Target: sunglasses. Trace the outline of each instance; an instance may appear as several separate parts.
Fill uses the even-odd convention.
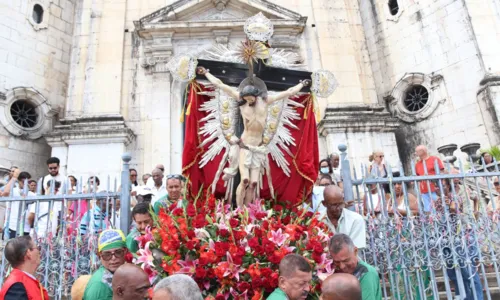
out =
[[[123,249],[119,249],[112,252],[102,252],[100,255],[101,259],[105,260],[103,261],[109,261],[114,255],[114,257],[119,259],[124,257],[125,253],[125,250]]]
[[[52,170],[56,170],[59,168],[57,167],[50,167],[47,169]]]
[[[500,184],[500,182],[496,181],[498,182],[494,182],[494,186],[499,186]]]
[[[177,179],[184,180],[184,177],[182,175],[176,174],[170,174],[172,175],[167,175],[167,179]]]

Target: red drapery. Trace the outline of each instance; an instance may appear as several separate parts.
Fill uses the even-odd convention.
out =
[[[315,116],[313,112],[313,100],[310,94],[295,96],[292,100],[302,104],[305,108],[295,108],[302,118],[293,122],[299,129],[291,129],[296,145],[288,146],[293,156],[291,156],[285,152],[285,157],[288,161],[291,172],[290,177],[286,176],[269,155],[272,180],[275,193],[279,202],[290,201],[294,203],[300,203],[311,194],[313,185],[317,178],[319,161],[318,140]],[[203,169],[199,169],[199,162],[204,152],[208,150],[209,144],[203,148],[199,147],[203,138],[198,133],[203,124],[199,121],[207,115],[199,110],[200,105],[209,100],[208,96],[198,95],[196,91],[205,90],[203,86],[194,82],[190,87],[185,122],[185,140],[183,152],[183,175],[189,178],[189,190],[192,196],[198,195],[201,188],[205,191],[210,188],[224,153],[220,153],[217,157],[208,163]],[[263,177],[264,186],[260,193],[262,199],[272,199],[267,183],[267,178]],[[222,197],[225,193],[225,188],[222,179],[217,182],[216,197]]]

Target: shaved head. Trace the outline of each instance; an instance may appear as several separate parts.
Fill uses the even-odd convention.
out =
[[[322,284],[322,289],[321,300],[362,300],[360,284],[356,277],[350,274],[341,273],[339,274],[334,274],[328,277]]]
[[[330,185],[324,188],[324,199],[322,203],[327,209],[327,215],[330,220],[334,219],[338,220],[341,216],[345,205],[343,193],[341,189],[337,186],[333,185]]]
[[[420,159],[426,159],[428,155],[428,150],[426,146],[424,145],[420,145],[416,147],[415,152]]]
[[[148,295],[148,290],[151,286],[148,276],[143,269],[133,264],[125,263],[116,270],[113,276],[112,282],[113,296],[113,300],[127,300],[146,299]]]
[[[158,164],[154,167],[159,169],[161,170],[164,170],[165,169],[163,164]]]

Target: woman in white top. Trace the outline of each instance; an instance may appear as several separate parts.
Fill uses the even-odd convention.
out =
[[[373,184],[369,186],[370,190],[369,192],[365,193],[364,200],[364,215],[373,214],[376,216],[380,215],[382,211],[383,207],[383,201],[384,193],[380,191],[377,184]]]
[[[387,176],[387,170],[384,161],[384,153],[381,151],[374,151],[369,157],[369,161],[372,163],[369,169],[370,176],[382,178]]]
[[[392,194],[387,194],[386,197],[388,205],[388,213],[391,214],[397,213],[402,216],[407,216],[408,211],[414,216],[419,214],[418,206],[418,202],[416,197],[412,193],[407,193],[407,197],[409,206],[408,210],[405,200],[405,196],[403,192],[402,182],[395,182],[394,185],[394,191],[395,197],[394,202],[390,195]],[[399,177],[398,175],[393,177]]]

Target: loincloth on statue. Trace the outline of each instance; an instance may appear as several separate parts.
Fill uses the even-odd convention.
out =
[[[267,158],[268,150],[265,146],[255,146],[243,145],[240,150],[244,155],[244,164],[246,168],[253,169],[259,169],[265,167],[265,163]]]

